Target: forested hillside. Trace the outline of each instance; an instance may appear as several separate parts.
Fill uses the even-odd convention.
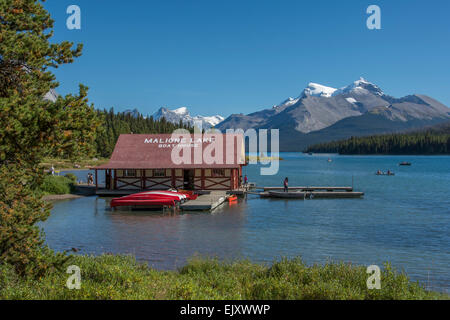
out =
[[[97,154],[102,157],[109,157],[113,150],[116,142],[120,134],[127,133],[132,133],[139,134],[146,133],[150,134],[155,133],[172,133],[175,129],[182,128],[192,131],[192,128],[180,122],[179,124],[175,124],[168,122],[163,118],[160,120],[154,120],[153,117],[144,117],[141,113],[135,114],[119,112],[115,113],[112,107],[109,111],[105,110],[102,111],[98,110],[98,117],[102,120],[102,124],[97,131],[97,134],[95,142],[96,146]]]
[[[304,152],[327,153],[352,154],[419,154],[427,155],[436,154],[450,154],[450,122],[441,124],[418,131],[399,134],[391,134],[362,137],[351,137],[350,139],[318,144],[308,147]]]

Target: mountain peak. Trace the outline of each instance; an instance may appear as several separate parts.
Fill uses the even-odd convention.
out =
[[[351,84],[336,91],[334,94],[335,95],[343,94],[353,92],[364,91],[362,90],[368,91],[373,94],[380,96],[384,96],[384,92],[376,85],[368,81],[362,77],[360,77],[360,79],[355,81]]]
[[[189,114],[189,112],[187,108],[188,107],[182,107],[178,108],[171,111],[173,112],[180,115],[184,115]]]
[[[335,93],[337,89],[330,87],[325,86],[320,84],[311,82],[308,85],[303,91],[303,95],[311,96],[324,97],[330,97]]]
[[[331,87],[312,82],[304,89],[302,94],[300,97],[312,96],[329,98],[335,96],[352,92],[356,92],[365,90],[377,95],[382,96],[384,95],[384,92],[376,85],[368,81],[361,76],[360,79],[355,81],[351,84],[345,87],[338,89]]]

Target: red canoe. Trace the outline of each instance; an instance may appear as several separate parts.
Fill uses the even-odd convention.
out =
[[[175,201],[172,199],[153,199],[155,200],[129,199],[117,198],[112,200],[110,205],[112,208],[122,206],[137,206],[152,207],[175,206]]]
[[[132,194],[125,197],[132,198],[138,198],[153,199],[166,198],[170,198],[178,201],[182,201],[187,200],[187,195],[185,194],[172,191],[161,190],[157,190],[153,191],[149,191]]]
[[[113,198],[110,204],[111,207],[126,206],[159,207],[168,206],[172,207],[183,201],[192,200],[197,198],[197,195],[190,193],[183,193],[172,191],[161,190],[157,191],[150,191],[142,192],[125,196],[120,198]]]

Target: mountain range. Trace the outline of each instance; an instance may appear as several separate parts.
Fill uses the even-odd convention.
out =
[[[189,110],[185,107],[183,107],[172,110],[163,107],[153,114],[153,118],[156,120],[161,120],[159,119],[164,118],[168,121],[174,123],[178,123],[181,121],[192,126],[195,125],[199,127],[201,123],[202,128],[207,129],[215,126],[224,120],[224,117],[219,115],[209,116],[203,116],[199,115],[195,116],[191,116]]]
[[[450,109],[438,101],[428,96],[420,94],[413,94],[400,98],[396,98],[386,94],[376,85],[361,78],[345,87],[339,89],[315,83],[309,83],[298,97],[286,99],[279,104],[272,107],[248,114],[233,114],[225,119],[222,115],[206,116],[197,115],[193,117],[187,108],[183,107],[171,110],[163,107],[159,109],[152,115],[154,119],[159,120],[163,118],[170,122],[175,123],[183,122],[192,126],[201,124],[204,129],[215,127],[223,132],[227,129],[280,129],[280,151],[302,151],[309,145],[336,140],[346,139],[352,136],[362,136],[405,131],[437,124],[450,119]],[[58,95],[53,89],[44,96],[46,100],[56,101]],[[136,117],[139,113],[137,109],[124,111]]]
[[[339,89],[315,83],[310,83],[297,98],[289,98],[271,108],[249,114],[233,114],[215,127],[223,131],[227,129],[280,129],[280,151],[301,151],[311,144],[347,138],[351,136],[359,136],[400,131],[435,124],[450,119],[450,109],[434,99],[425,95],[415,94],[400,98],[396,98],[386,94],[376,85],[362,78],[347,86]]]

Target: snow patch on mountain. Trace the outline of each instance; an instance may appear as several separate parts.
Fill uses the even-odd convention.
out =
[[[296,98],[289,97],[289,98],[283,101],[279,104],[274,106],[273,108],[287,107],[293,105],[299,101],[300,99],[300,97]]]
[[[185,115],[189,113],[187,108],[185,107],[182,107],[178,108],[171,111],[173,112],[180,115]]]
[[[322,97],[330,97],[335,93],[337,89],[330,87],[325,86],[320,84],[310,82],[308,85],[304,90],[303,93],[304,95]]]

